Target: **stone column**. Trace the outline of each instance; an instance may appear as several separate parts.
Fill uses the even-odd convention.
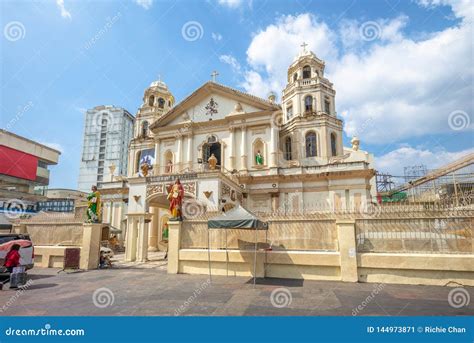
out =
[[[183,137],[181,134],[178,138],[177,146],[176,163],[176,170],[174,167],[173,172],[175,173],[180,171],[181,169],[182,164],[183,160],[182,155],[182,143]]]
[[[317,144],[319,147],[318,151],[318,156],[324,157],[328,158],[327,157],[331,156],[330,149],[330,144],[328,144],[331,138],[327,135],[329,134],[327,129],[328,128],[323,126],[320,131],[318,135],[319,139],[319,143],[318,141]]]
[[[137,220],[138,219],[133,216],[128,215],[127,218],[127,227],[128,225],[127,231],[126,244],[125,257],[125,261],[129,262],[134,261],[136,260],[137,242],[137,237],[138,225]]]
[[[278,132],[276,128],[272,122],[271,126],[271,130],[270,149],[270,159],[269,168],[273,168],[277,166],[277,154],[278,148],[277,150],[278,138]]]
[[[94,269],[98,268],[99,261],[100,247],[100,243],[102,232],[102,224],[97,224],[87,223],[83,225],[83,238],[80,256],[80,268],[85,270]]]
[[[147,262],[148,253],[148,228],[149,220],[151,219],[149,213],[148,215],[144,214],[145,215],[141,215],[137,218],[138,224],[137,250],[136,258],[138,262]]]
[[[159,215],[159,211],[157,207],[150,207],[151,215],[152,213],[151,221],[149,225],[149,233],[148,246],[148,250],[149,252],[153,252],[158,251],[158,227]]]
[[[168,267],[167,271],[171,274],[177,274],[179,270],[179,260],[180,238],[182,222],[176,221],[168,221],[169,236],[168,239]]]
[[[155,139],[155,163],[153,167],[154,172],[152,173],[155,175],[159,175],[160,173],[160,159],[161,155],[160,150],[160,141],[157,137],[157,139]]]
[[[230,137],[229,154],[229,168],[232,172],[233,169],[235,169],[235,140],[234,127],[231,126],[229,129],[230,133]]]
[[[243,171],[247,171],[247,128],[246,126],[242,126],[241,131],[241,157],[241,170]]]
[[[272,193],[271,196],[271,204],[272,212],[275,213],[279,211],[279,193]]]
[[[355,220],[336,220],[336,224],[338,236],[339,246],[340,262],[341,276],[341,280],[347,282],[358,282],[358,275],[357,254],[355,234]]]
[[[189,169],[192,170],[193,168],[193,135],[189,133],[188,138],[187,157],[187,161]]]
[[[134,172],[135,164],[135,156],[134,149],[130,149],[128,159],[128,176],[133,176]]]

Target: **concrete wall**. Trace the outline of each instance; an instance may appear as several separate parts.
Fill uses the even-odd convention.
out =
[[[182,248],[181,242],[184,236],[186,247],[190,245],[191,234],[182,231],[187,229],[186,224],[176,223],[170,236],[169,266],[168,273],[208,274],[210,268],[213,275],[245,276],[254,276],[254,259],[256,255],[256,276],[261,277],[272,277],[317,280],[327,280],[353,282],[376,282],[406,284],[445,285],[452,283],[474,286],[474,254],[408,253],[404,252],[382,253],[357,252],[356,233],[356,225],[355,220],[336,220],[334,227],[335,234],[337,238],[336,251],[296,250],[278,250],[266,251],[260,248],[257,254],[249,248],[245,250],[232,248],[226,251],[220,246],[216,246],[216,240],[211,240],[211,248],[210,252],[205,248]],[[325,238],[329,242],[333,239],[329,236]],[[203,245],[200,238],[198,245]],[[210,266],[208,260],[210,254]]]
[[[34,262],[36,267],[53,268],[64,268],[64,261],[65,249],[72,247],[81,248],[80,263],[80,268],[85,270],[98,268],[101,237],[104,224],[95,224],[81,223],[74,225],[70,223],[65,225],[56,223],[43,223],[35,224],[30,223],[15,225],[13,229],[17,233],[32,233],[32,241],[34,245]],[[62,237],[74,237],[74,242],[67,245],[55,245],[57,240],[54,235],[50,235],[51,232]],[[36,245],[34,236],[41,237],[41,230],[45,233],[41,241],[42,244]],[[46,241],[49,236],[51,242]],[[76,239],[80,236],[80,240]]]

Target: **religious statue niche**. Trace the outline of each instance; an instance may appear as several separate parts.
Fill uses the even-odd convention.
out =
[[[258,150],[256,155],[255,157],[256,165],[262,165],[264,164],[264,160],[262,155],[260,151],[261,150]]]
[[[210,119],[208,120],[212,120],[212,118],[213,114],[217,114],[218,112],[218,103],[214,101],[215,100],[211,97],[209,102],[205,107],[206,111],[206,115],[210,115]]]
[[[169,208],[171,215],[170,221],[182,221],[182,201],[184,197],[184,189],[181,183],[179,178],[177,178],[174,184],[169,188],[168,193],[167,199],[168,199],[170,203]]]
[[[100,223],[101,221],[101,198],[96,186],[94,185],[91,190],[92,191],[87,197],[88,202],[87,209],[87,218],[86,222],[89,223]]]

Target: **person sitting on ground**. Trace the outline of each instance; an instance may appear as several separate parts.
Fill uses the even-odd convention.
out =
[[[109,256],[103,251],[101,251],[100,254],[99,269],[101,269],[105,267],[112,267],[112,263],[110,260]]]
[[[18,244],[13,244],[9,251],[5,257],[5,260],[4,265],[7,269],[9,273],[12,273],[14,267],[18,267],[20,264],[20,252],[19,254],[20,245]]]

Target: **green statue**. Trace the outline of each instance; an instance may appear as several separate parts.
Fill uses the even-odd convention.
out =
[[[259,165],[263,165],[264,161],[263,156],[261,154],[260,150],[258,150],[256,156],[255,155],[256,164]]]

